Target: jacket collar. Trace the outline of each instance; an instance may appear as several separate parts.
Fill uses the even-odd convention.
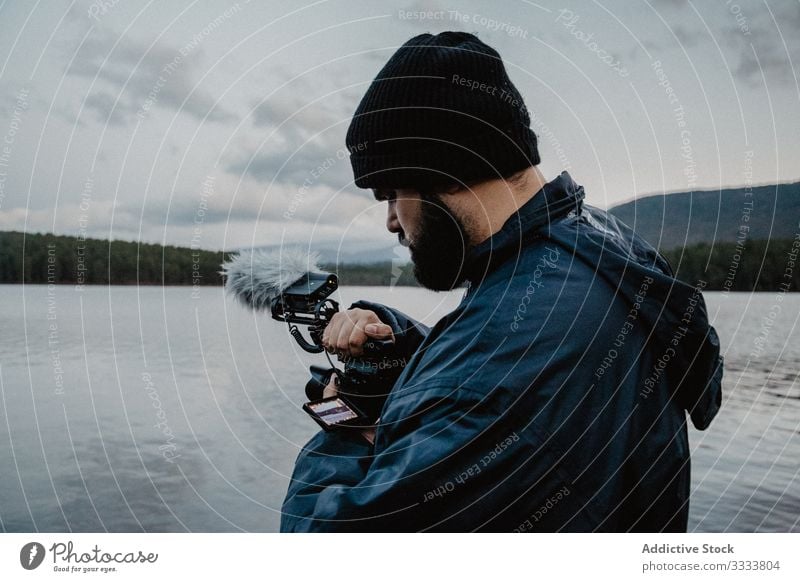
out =
[[[503,262],[515,254],[519,254],[528,239],[536,236],[537,231],[564,217],[571,211],[579,214],[585,194],[582,186],[577,185],[565,170],[557,178],[546,184],[516,212],[510,216],[499,231],[470,250],[466,256],[464,273],[471,284],[479,283]]]

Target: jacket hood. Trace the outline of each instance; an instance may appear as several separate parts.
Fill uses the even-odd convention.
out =
[[[719,339],[714,328],[710,325],[702,292],[706,282],[700,281],[694,286],[676,279],[668,262],[648,243],[613,215],[584,203],[584,189],[574,182],[566,171],[547,184],[512,216],[497,233],[471,250],[466,258],[466,274],[471,286],[477,285],[500,264],[508,260],[516,260],[530,237],[547,239],[559,245],[579,260],[593,267],[599,277],[607,281],[626,302],[650,331],[648,342],[657,355],[654,368],[642,387],[645,395],[664,379],[673,391],[672,396],[690,415],[694,426],[701,430],[708,427],[721,405],[722,360]]]

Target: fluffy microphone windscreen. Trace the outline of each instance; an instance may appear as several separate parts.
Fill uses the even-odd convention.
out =
[[[272,250],[257,249],[240,251],[223,264],[221,273],[226,277],[225,288],[227,293],[234,296],[247,306],[256,310],[269,309],[273,300],[280,296],[282,292],[295,283],[308,272],[320,270],[317,264],[319,257],[318,253],[309,253],[299,248],[290,247]]]

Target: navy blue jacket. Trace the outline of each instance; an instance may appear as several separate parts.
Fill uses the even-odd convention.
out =
[[[500,231],[473,249],[467,260],[469,286],[459,306],[429,330],[393,310],[396,321],[408,327],[407,343],[419,343],[385,403],[373,446],[352,433],[319,433],[300,451],[283,508],[281,531],[686,531],[690,482],[690,457],[686,424],[688,415],[697,429],[706,429],[721,404],[722,361],[716,331],[708,323],[701,281],[695,287],[675,279],[667,261],[615,217],[583,203],[584,191],[565,172],[548,184],[507,221]]]

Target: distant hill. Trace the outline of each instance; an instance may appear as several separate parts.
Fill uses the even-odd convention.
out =
[[[389,262],[394,264],[410,262],[410,255],[408,249],[399,245],[376,246],[359,249],[345,248],[341,249],[322,244],[312,244],[310,251],[319,253],[321,263],[345,265],[362,265]],[[282,245],[266,245],[257,248],[267,250],[279,250]]]
[[[792,239],[797,232],[800,219],[800,182],[796,183],[754,187],[748,190],[742,187],[711,191],[687,192],[648,196],[609,208],[610,212],[619,218],[656,247],[665,250],[701,243],[724,242],[736,242],[741,226],[748,227],[747,240],[770,239]]]

